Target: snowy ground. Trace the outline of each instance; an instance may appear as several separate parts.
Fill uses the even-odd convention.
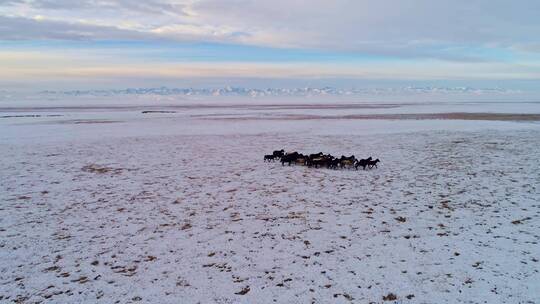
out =
[[[0,303],[427,303],[540,303],[540,125],[532,123],[455,121],[224,121],[160,114],[144,119],[133,113],[111,118],[104,114],[91,114],[92,120],[81,120],[88,112],[48,118],[15,118],[1,120],[0,134]],[[262,155],[282,147],[289,150],[378,157],[383,161],[378,169],[367,171],[313,169],[262,162]]]

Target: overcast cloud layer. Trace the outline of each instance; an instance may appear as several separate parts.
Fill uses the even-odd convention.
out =
[[[489,0],[457,1],[406,0],[402,1],[335,0],[331,1],[313,0],[309,1],[289,0],[259,1],[237,0],[226,1],[216,0],[186,1],[161,0],[139,1],[59,0],[0,0],[0,13],[3,17],[0,24],[0,39],[132,39],[136,38],[231,42],[280,47],[294,47],[360,51],[411,56],[439,55],[446,58],[454,47],[489,47],[516,48],[535,51],[540,43],[540,2],[532,0],[518,1]]]

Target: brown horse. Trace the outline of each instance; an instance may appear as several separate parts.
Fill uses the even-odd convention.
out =
[[[355,164],[356,160],[355,156],[353,155],[349,157],[346,157],[342,155],[340,159],[340,167],[343,168],[347,167],[351,168]]]

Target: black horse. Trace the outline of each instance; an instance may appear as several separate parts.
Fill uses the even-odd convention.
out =
[[[368,165],[371,160],[372,162],[372,158],[371,156],[366,159],[361,159],[357,161],[355,165],[355,169],[358,170],[358,167],[362,166],[364,171]]]
[[[264,158],[265,163],[267,160],[268,162],[273,161],[277,158],[275,155],[265,155]]]
[[[333,169],[337,169],[341,162],[340,159],[338,159],[334,157],[332,157],[329,162],[328,164],[328,168]]]
[[[310,154],[309,157],[311,159],[322,157],[324,155],[323,152],[321,152],[314,154]]]
[[[309,167],[311,167],[315,165],[315,163],[317,163],[319,159],[323,158],[323,152],[321,152],[314,154],[310,154],[306,159],[306,165]],[[314,159],[315,161],[317,158],[317,160],[314,164]]]
[[[286,154],[281,157],[281,162],[283,166],[286,163],[288,163],[289,166],[299,158],[300,154],[297,152],[294,152]]]
[[[373,167],[379,168],[377,166],[377,163],[381,162],[380,161],[379,159],[375,159],[377,160],[370,161],[369,160],[368,165],[371,170]]]
[[[323,167],[327,167],[328,165],[329,160],[326,158],[324,158],[320,157],[322,158],[317,158],[311,159],[311,166],[314,166],[316,168]]]
[[[273,154],[272,155],[276,158],[282,158],[280,157],[284,156],[285,152],[284,149],[280,149],[282,150],[277,150],[273,151]]]

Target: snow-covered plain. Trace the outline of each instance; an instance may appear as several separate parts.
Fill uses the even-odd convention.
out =
[[[539,123],[447,120],[392,121],[378,120],[212,120],[212,114],[253,115],[248,109],[189,108],[172,113],[141,114],[139,110],[11,110],[1,115],[45,113],[58,116],[5,118],[0,120],[0,303],[403,303],[540,303],[540,127]],[[313,153],[321,151],[338,155],[374,156],[383,160],[378,169],[366,171],[314,169],[263,162],[263,155],[281,148]],[[311,109],[313,113],[340,114],[345,110]],[[274,110],[255,109],[259,115],[272,115]],[[280,113],[297,113],[298,109],[279,109]]]

